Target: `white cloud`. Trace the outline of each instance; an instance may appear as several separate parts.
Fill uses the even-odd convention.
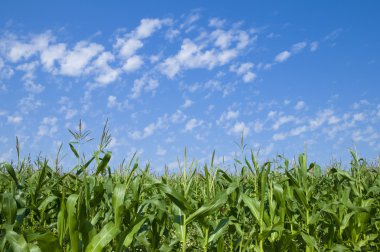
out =
[[[244,82],[246,83],[254,81],[255,77],[256,79],[256,74],[250,70],[253,68],[254,64],[250,62],[246,62],[248,63],[243,63],[239,65],[241,66],[236,65],[232,65],[230,68],[230,71],[234,72],[240,76],[242,76]]]
[[[119,102],[116,96],[110,95],[107,99],[107,107],[110,108],[116,108],[120,110],[131,107],[130,106],[129,101],[127,99],[122,102]]]
[[[287,137],[287,134],[285,133],[277,133],[275,134],[274,134],[272,138],[274,141],[278,141],[283,140]]]
[[[290,136],[296,136],[300,135],[305,132],[311,129],[305,125],[303,125],[295,128],[286,133],[278,133],[274,134],[272,138],[273,138],[274,141],[278,141],[283,140]]]
[[[365,117],[365,114],[363,113],[355,113],[353,116],[353,120],[356,121],[364,121]]]
[[[172,23],[170,19],[142,19],[139,26],[135,30],[128,34],[123,37],[118,37],[114,46],[118,49],[121,56],[127,58],[135,54],[137,50],[145,46],[141,40],[150,37],[156,30],[160,29],[163,25]]]
[[[36,94],[41,93],[45,88],[42,84],[36,83],[32,80],[26,80],[24,84],[25,89],[29,92]]]
[[[58,102],[60,105],[59,113],[63,113],[66,121],[71,119],[78,114],[78,110],[72,108],[72,101],[67,97],[61,97]]]
[[[166,154],[167,152],[168,151],[160,146],[157,146],[156,155],[161,156],[167,155]]]
[[[24,82],[24,88],[29,92],[37,94],[42,92],[45,88],[42,84],[37,83],[34,81],[35,77],[35,71],[39,64],[36,60],[31,62],[22,64],[17,66],[15,69],[20,70],[25,72],[22,78]]]
[[[107,107],[112,108],[116,106],[117,104],[117,97],[115,96],[108,96],[108,100]]]
[[[341,121],[341,119],[332,114],[328,119],[328,124],[331,125],[337,124],[337,123]]]
[[[85,41],[79,41],[72,50],[66,52],[64,56],[60,61],[60,74],[64,75],[77,77],[83,74],[86,67],[94,57],[104,50],[103,46],[99,44],[93,43],[89,43]]]
[[[18,124],[22,122],[23,118],[20,116],[11,116],[11,115],[7,117],[8,124],[9,123],[14,124]]]
[[[379,138],[380,138],[379,134],[376,132],[375,131],[372,126],[368,126],[367,128],[363,129],[358,129],[353,132],[351,136],[353,141],[356,142],[364,142],[369,143],[370,146],[372,146],[376,143],[377,143]]]
[[[114,62],[115,58],[113,54],[109,52],[102,52],[89,68],[89,71],[95,71],[97,74],[97,78],[96,76],[95,80],[102,85],[106,85],[115,81],[118,77],[120,73],[119,69],[115,69],[110,66],[110,62]]]
[[[334,113],[333,109],[325,109],[320,111],[314,116],[307,119],[307,124],[292,129],[287,132],[278,133],[274,134],[272,138],[276,141],[283,140],[288,137],[293,136],[297,136],[302,134],[306,132],[314,131],[321,128],[324,125],[328,126],[329,125],[334,125],[341,121]],[[336,132],[352,127],[355,123],[345,124],[339,124],[338,127],[335,127],[327,129],[323,129],[323,133],[324,131],[330,137],[335,137]],[[278,119],[273,127],[275,129],[277,129],[283,124],[290,121],[294,121],[297,122],[301,120],[292,116],[285,116]]]
[[[352,107],[355,109],[358,109],[365,105],[369,105],[369,104],[368,100],[364,99],[363,99],[359,101],[354,103]]]
[[[306,103],[303,101],[298,101],[294,107],[294,109],[299,111],[300,110],[304,109],[306,107]]]
[[[139,97],[140,97],[142,91],[148,92],[152,92],[154,93],[157,88],[158,88],[159,84],[157,80],[149,77],[146,75],[145,75],[139,79],[134,80],[134,84],[132,90],[131,98],[135,99]]]
[[[311,130],[314,130],[318,128],[323,125],[326,121],[328,121],[330,117],[334,115],[334,114],[333,110],[329,109],[325,109],[317,113],[317,117],[316,115],[314,118],[309,120],[309,126]]]
[[[194,103],[192,100],[188,99],[186,99],[183,104],[182,106],[183,108],[187,108],[191,107]]]
[[[208,25],[211,27],[221,28],[225,23],[227,21],[217,18],[211,18],[209,21]]]
[[[268,157],[270,155],[274,148],[274,144],[272,143],[264,147],[262,147],[262,145],[257,143],[257,144],[254,145],[254,148],[257,149],[257,152],[259,156],[257,157],[261,159],[261,156]]]
[[[292,136],[297,136],[307,131],[308,129],[308,127],[304,125],[305,126],[300,126],[295,128],[290,131],[289,135]]]
[[[247,83],[254,81],[256,77],[256,74],[252,72],[249,72],[243,75],[243,80],[246,84]]]
[[[310,46],[310,50],[311,52],[315,52],[318,48],[319,47],[319,43],[316,41],[315,41],[311,43]]]
[[[290,115],[291,116],[282,116],[276,119],[272,127],[274,129],[272,130],[277,130],[283,125],[290,122],[294,122],[296,119],[295,117]]]
[[[101,84],[108,84],[113,82],[117,79],[119,75],[119,71],[109,68],[111,69],[109,69],[94,79]]]
[[[46,136],[51,137],[55,136],[53,135],[58,132],[57,119],[56,117],[44,117],[41,123],[38,128],[38,131],[37,136],[41,137]]]
[[[127,72],[133,72],[139,69],[143,64],[144,63],[141,57],[137,55],[133,55],[135,56],[130,57],[123,66],[123,70]]]
[[[34,95],[31,95],[31,94],[26,97],[21,98],[18,103],[18,107],[19,107],[21,113],[26,114],[27,114],[32,111],[34,111],[38,109],[43,105],[41,101],[34,98]]]
[[[25,73],[22,78],[25,80],[28,79],[34,79],[35,77],[34,73],[36,69],[37,68],[39,63],[37,61],[33,61],[31,62],[22,64],[17,66],[16,69],[19,70],[24,71]]]
[[[135,38],[130,38],[123,42],[122,46],[121,45],[120,52],[121,56],[125,57],[129,57],[133,55],[136,51],[142,47],[143,47],[143,43],[139,40]],[[119,44],[122,43],[122,42],[119,42]]]
[[[219,29],[216,30],[209,35],[215,39],[214,45],[215,43],[215,46],[222,48],[220,49],[225,49],[229,47],[232,42],[233,38],[233,35],[231,31],[226,31]]]
[[[181,48],[176,55],[167,58],[164,62],[160,64],[160,71],[169,78],[173,78],[183,69],[192,69],[199,68],[212,69],[217,66],[221,66],[226,64],[238,56],[239,52],[249,44],[250,39],[248,34],[244,31],[229,30],[229,31],[216,30],[212,33],[211,38],[204,36],[208,39],[201,40],[196,43],[188,38],[184,39],[182,43]],[[252,79],[252,75],[246,77],[246,80]]]
[[[13,62],[17,62],[22,59],[27,59],[39,52],[47,48],[51,40],[53,39],[50,32],[45,33],[31,36],[31,37],[27,39],[31,41],[29,42],[19,42],[21,41],[15,39],[14,37],[7,41],[6,41],[8,45],[8,58]]]
[[[4,116],[8,115],[8,111],[0,109],[0,116]]]
[[[305,42],[300,42],[295,44],[294,44],[291,49],[292,53],[298,53],[302,51],[307,45],[307,43]]]
[[[253,126],[254,131],[255,133],[259,133],[263,131],[262,130],[264,129],[264,124],[261,122],[257,120],[256,120]]]
[[[171,115],[170,119],[172,123],[180,123],[184,122],[187,118],[187,117],[181,110],[177,110],[176,112]]]
[[[292,54],[288,51],[284,51],[280,53],[275,57],[275,61],[279,63],[281,63],[287,60],[291,55]]]
[[[49,71],[53,71],[55,62],[58,60],[60,60],[65,54],[66,49],[66,45],[62,43],[57,44],[53,45],[52,45],[46,48],[41,52],[40,59],[42,64],[45,69]]]
[[[143,131],[136,131],[138,130],[129,133],[129,137],[135,140],[139,140],[144,139],[154,134],[157,129],[161,129],[169,127],[168,126],[168,116],[166,115],[163,116],[158,118],[156,122],[152,123],[151,123],[144,128]]]
[[[180,35],[180,30],[171,28],[170,29],[169,28],[165,34],[165,38],[169,40],[169,41],[173,41],[172,40]]]
[[[250,130],[247,125],[243,122],[236,122],[232,128],[230,129],[229,133],[238,134],[242,134],[242,132],[244,132],[244,136],[250,135],[249,134]]]
[[[149,37],[157,30],[161,28],[163,24],[167,24],[171,23],[171,20],[169,19],[161,19],[163,20],[157,19],[142,19],[139,26],[136,30],[136,37],[140,39],[143,39]]]
[[[232,110],[229,110],[224,112],[223,112],[220,117],[216,122],[218,125],[226,121],[233,120],[233,119],[237,119],[239,117],[239,113],[240,113],[237,109],[236,111]]]
[[[203,121],[202,120],[198,120],[194,118],[191,119],[186,123],[185,128],[185,132],[189,132],[193,130],[193,129],[198,127],[202,125],[203,123]]]
[[[340,35],[344,30],[341,28],[337,28],[339,29],[334,30],[324,37],[323,42],[328,42],[332,43],[333,46],[335,42],[335,41]]]

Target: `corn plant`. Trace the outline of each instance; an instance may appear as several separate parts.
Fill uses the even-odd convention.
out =
[[[79,128],[79,132],[71,132],[77,141],[69,144],[77,161],[76,167],[63,172],[59,168],[59,154],[52,163],[40,157],[33,162],[30,157],[22,159],[17,139],[18,163],[0,163],[0,251],[222,251],[380,251],[380,187],[379,166],[371,165],[351,151],[352,159],[350,169],[342,169],[338,166],[322,168],[315,163],[309,163],[304,152],[295,163],[281,157],[270,162],[259,163],[252,151],[249,157],[235,160],[235,171],[231,172],[214,163],[215,151],[209,163],[201,164],[195,160],[188,161],[186,148],[183,159],[178,161],[180,173],[156,175],[150,172],[150,164],[141,165],[134,154],[128,165],[121,164],[119,169],[111,169],[109,162],[113,154],[106,150],[111,138],[106,124],[102,133],[100,143],[89,159],[80,153],[80,147],[84,140],[90,139],[88,133]]]

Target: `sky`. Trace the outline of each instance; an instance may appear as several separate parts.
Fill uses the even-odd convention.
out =
[[[144,1],[32,1],[6,0],[0,2],[0,162],[16,160],[15,137],[19,137],[22,156],[54,158],[62,143],[62,162],[68,170],[74,159],[68,144],[72,139],[68,129],[75,130],[80,119],[95,139],[81,147],[87,158],[97,147],[101,131],[107,118],[112,138],[109,148],[112,153],[111,164],[116,167],[124,158],[128,160],[136,152],[141,162],[150,162],[152,171],[162,172],[166,164],[174,172],[178,167],[177,157],[181,160],[186,146],[188,159],[196,159],[202,164],[210,161],[213,150],[216,150],[216,162],[229,164],[240,151],[239,143],[243,131],[246,150],[253,150],[262,161],[270,160],[281,154],[291,159],[306,150],[310,161],[326,165],[336,161],[348,164],[350,159],[349,148],[355,148],[361,157],[375,161],[380,155],[380,30],[379,1]]]

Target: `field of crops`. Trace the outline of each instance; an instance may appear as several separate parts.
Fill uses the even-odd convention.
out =
[[[213,164],[213,157],[207,165],[200,166],[195,162],[189,162],[184,158],[178,174],[165,173],[161,176],[150,173],[148,165],[142,167],[135,159],[115,170],[108,166],[112,153],[98,150],[89,160],[82,160],[72,144],[72,149],[78,160],[78,165],[69,172],[62,173],[57,162],[20,160],[15,164],[3,163],[0,167],[0,251],[199,251],[380,251],[380,188],[379,167],[367,164],[353,153],[350,168],[345,170],[333,166],[324,169],[313,163],[308,163],[305,154],[301,154],[295,163],[282,158],[277,162],[258,164],[254,155],[235,161],[236,172],[228,172]]]

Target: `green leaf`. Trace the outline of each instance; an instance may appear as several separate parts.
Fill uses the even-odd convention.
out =
[[[219,209],[226,203],[227,199],[227,195],[226,193],[222,193],[218,196],[220,197],[217,197],[211,202],[202,206],[197,210],[191,214],[186,218],[186,225],[192,221],[198,219],[198,218],[202,218],[208,215],[215,213],[215,211]]]
[[[59,244],[61,245],[63,244],[63,240],[65,236],[66,230],[66,206],[64,196],[63,196],[61,201],[60,210],[58,214],[57,221],[58,236],[59,240]]]
[[[91,239],[91,241],[87,247],[86,246],[85,252],[102,252],[103,248],[105,248],[111,241],[113,239],[117,236],[120,232],[119,228],[112,222],[109,222],[104,226],[100,232]]]
[[[120,228],[122,223],[123,212],[124,206],[124,200],[127,187],[125,184],[117,184],[114,189],[112,195],[112,204],[114,212],[114,217],[116,226]]]
[[[71,245],[71,251],[76,252],[80,251],[79,244],[79,234],[77,222],[77,214],[76,209],[77,201],[79,196],[77,194],[73,194],[68,197],[67,202],[67,220]]]
[[[178,206],[181,210],[186,211],[191,209],[190,205],[188,203],[185,199],[185,198],[182,194],[175,190],[171,187],[165,184],[161,183],[157,183],[153,185],[164,193],[172,200],[174,204]]]
[[[9,174],[12,178],[16,184],[17,185],[19,185],[19,183],[15,172],[12,166],[13,165],[11,165],[7,163],[5,163],[4,166]]]
[[[134,235],[140,230],[141,226],[145,223],[146,219],[147,218],[143,218],[138,220],[133,224],[132,228],[127,234],[124,240],[123,244],[126,248],[127,247],[132,243]]]
[[[318,252],[319,250],[317,242],[314,237],[311,236],[303,232],[302,231],[301,235],[304,241],[306,242],[307,246],[312,247],[314,247]]]
[[[25,239],[22,235],[20,235],[13,231],[9,230],[7,230],[5,235],[6,239],[12,247],[13,251],[22,252],[29,252],[29,248],[27,243]]]
[[[111,157],[111,152],[107,152],[104,156],[102,160],[98,166],[95,174],[97,175],[101,173],[104,173],[109,162]]]
[[[2,196],[2,211],[4,214],[6,221],[6,223],[12,225],[15,221],[16,216],[17,212],[17,204],[12,194],[10,193],[3,193]]]
[[[242,194],[242,199],[244,203],[250,210],[252,214],[256,219],[259,224],[261,221],[262,216],[260,214],[260,202],[258,199],[249,197],[248,195],[244,194]]]
[[[42,203],[40,204],[38,208],[40,211],[41,219],[47,206],[51,203],[58,199],[56,196],[52,195],[44,199]]]
[[[73,143],[69,143],[70,148],[72,152],[73,152],[77,159],[78,158],[79,160],[79,155],[77,151],[73,145],[71,144]]]
[[[78,169],[76,175],[80,175],[81,173],[87,169],[87,168],[95,158],[96,157],[92,157],[91,159]]]
[[[39,233],[35,233],[27,234],[26,238],[29,243],[32,243],[37,242],[39,248],[43,251],[55,252],[62,251],[59,245],[57,237],[52,233],[48,231],[46,232],[41,234]]]
[[[215,242],[213,241],[217,242],[220,237],[228,230],[229,222],[229,218],[225,218],[220,220],[216,228],[210,233],[209,240],[208,239],[209,243]]]

